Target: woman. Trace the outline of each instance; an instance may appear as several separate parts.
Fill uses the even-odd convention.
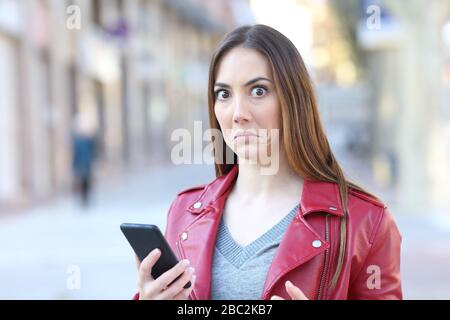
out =
[[[182,261],[157,279],[151,279],[150,272],[159,255],[156,249],[139,266],[139,293],[136,298],[153,299],[401,299],[400,260],[401,236],[389,211],[379,200],[345,178],[342,171],[331,150],[320,121],[317,104],[310,78],[300,55],[292,43],[278,31],[264,25],[243,26],[227,34],[212,56],[209,78],[209,115],[211,128],[220,130],[213,140],[215,159],[216,179],[208,184],[192,188],[179,193],[168,211],[166,238]],[[259,157],[264,151],[272,168],[269,174],[262,174],[268,164]],[[189,280],[193,284],[189,289],[182,288]]]

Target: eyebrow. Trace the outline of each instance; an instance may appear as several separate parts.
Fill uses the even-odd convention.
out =
[[[248,86],[252,84],[261,80],[266,80],[264,81],[273,82],[269,79],[264,77],[257,77],[251,80],[250,80],[244,84],[244,87]],[[227,84],[219,82],[216,82],[214,85],[215,88],[217,86],[227,88],[231,88],[231,86]]]

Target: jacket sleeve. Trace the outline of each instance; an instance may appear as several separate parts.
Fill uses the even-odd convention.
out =
[[[399,299],[403,299],[402,294],[400,270],[400,261],[402,237],[392,216],[389,210],[385,206],[369,240],[370,245],[368,253],[362,267],[359,271],[356,276],[352,278],[349,289],[348,299],[380,300]]]

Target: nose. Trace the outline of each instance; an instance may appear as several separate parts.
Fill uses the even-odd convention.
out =
[[[237,124],[239,124],[245,122],[249,122],[251,119],[251,114],[245,102],[242,98],[237,97],[234,104],[233,118],[233,122]]]

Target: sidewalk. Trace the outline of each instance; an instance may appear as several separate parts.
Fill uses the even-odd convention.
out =
[[[415,215],[409,216],[405,214],[395,216],[395,218],[400,231],[403,237],[402,245],[401,268],[404,299],[450,299],[450,228],[449,224],[450,212],[442,216],[429,212],[425,212],[419,216]]]
[[[164,229],[166,214],[171,202],[179,191],[190,186],[207,182],[213,178],[213,167],[195,166],[167,166],[155,167],[145,172],[135,173],[115,183],[98,186],[93,207],[84,211],[73,198],[68,197],[49,204],[18,213],[16,218],[8,216],[0,221],[0,299],[130,299],[136,289],[136,274],[134,258],[131,249],[120,231],[119,226],[122,222],[153,223]],[[71,290],[73,283],[72,278],[80,270],[80,289]]]

